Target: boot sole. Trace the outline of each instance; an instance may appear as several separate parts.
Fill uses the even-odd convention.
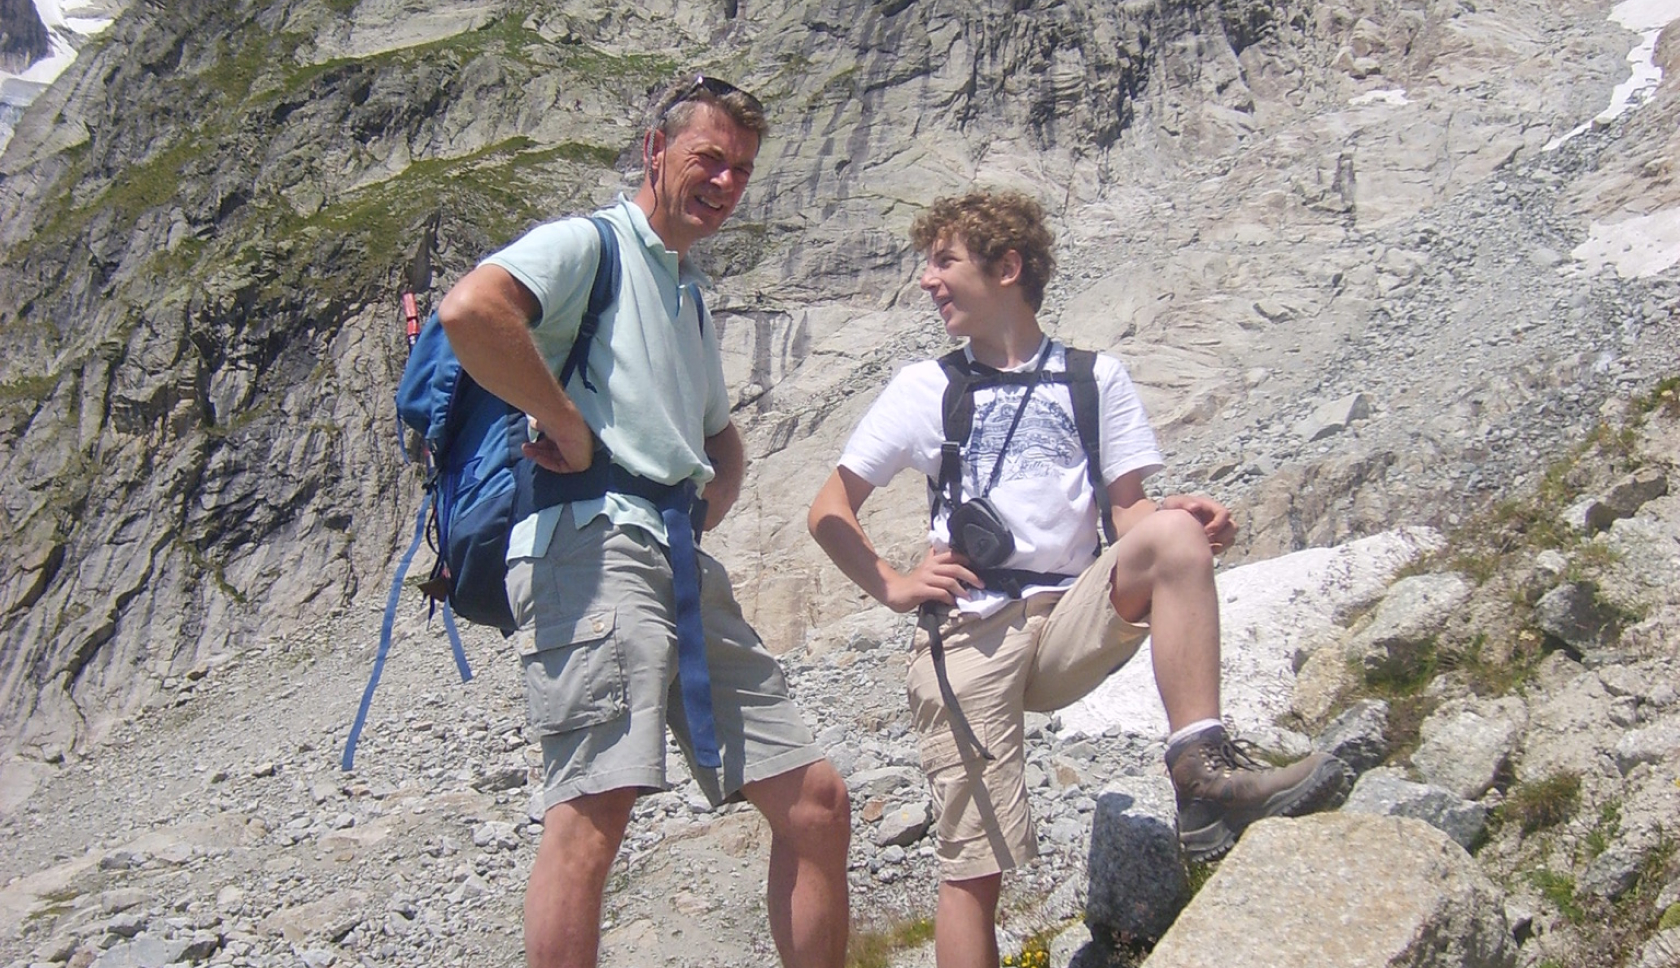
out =
[[[1205,863],[1220,859],[1231,850],[1243,830],[1255,820],[1271,817],[1295,817],[1339,806],[1345,799],[1352,785],[1352,770],[1340,760],[1332,757],[1327,759],[1300,782],[1271,796],[1253,817],[1233,827],[1223,817],[1197,829],[1179,831],[1179,840],[1186,859],[1194,863]]]

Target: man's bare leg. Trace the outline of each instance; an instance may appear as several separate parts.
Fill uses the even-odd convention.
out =
[[[785,968],[843,968],[849,926],[849,902],[846,870],[850,831],[850,803],[845,783],[831,764],[824,760],[743,787],[744,796],[765,816],[772,833],[767,892],[767,903],[771,932]]]
[[[940,882],[935,926],[935,954],[938,968],[998,968],[999,954],[996,939],[996,913],[1001,887],[1002,874],[998,873],[959,881]]]
[[[593,968],[597,965],[604,886],[622,839],[638,792],[634,787],[585,796],[558,804],[545,813],[543,833],[529,881],[525,903],[525,941],[527,968]]]

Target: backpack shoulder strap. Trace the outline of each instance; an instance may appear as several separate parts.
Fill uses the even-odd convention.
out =
[[[616,296],[621,274],[618,243],[615,231],[605,219],[598,216],[591,216],[590,220],[599,237],[599,257],[586,308],[573,344],[559,376],[560,386],[565,387],[573,373],[580,373],[585,389],[595,393],[596,388],[589,378],[587,364],[589,353],[599,326],[601,316]]]
[[[948,379],[941,406],[941,412],[944,435],[938,480],[930,482],[930,500],[936,513],[940,499],[948,500],[953,507],[961,503],[961,449],[971,434],[973,414],[973,375],[963,349],[959,348],[939,358],[938,363]]]
[[[1090,350],[1066,348],[1067,376],[1075,424],[1085,456],[1087,475],[1099,515],[1100,525],[1107,542],[1111,544],[1116,540],[1109,497],[1102,475],[1099,399],[1094,373],[1096,353]]]

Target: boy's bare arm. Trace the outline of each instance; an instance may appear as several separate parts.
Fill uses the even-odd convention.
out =
[[[1141,472],[1130,472],[1110,483],[1108,489],[1116,534],[1123,537],[1131,527],[1158,510],[1183,510],[1197,518],[1215,553],[1228,549],[1234,539],[1237,529],[1228,509],[1214,498],[1197,494],[1166,496],[1158,504],[1148,498],[1143,489]]]
[[[870,595],[899,613],[908,611],[929,600],[953,604],[958,596],[966,596],[965,585],[980,586],[980,579],[950,552],[930,550],[909,574],[900,573],[877,553],[858,520],[857,513],[875,486],[843,466],[836,469],[816,495],[808,515],[808,528],[818,543],[844,573]]]

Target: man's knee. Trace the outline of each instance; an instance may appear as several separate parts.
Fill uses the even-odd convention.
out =
[[[848,791],[842,778],[826,759],[817,762],[763,782],[749,795],[769,820],[776,835],[789,837],[796,843],[850,838],[850,804]]]
[[[843,780],[831,764],[824,760],[810,767],[802,787],[803,793],[790,812],[789,820],[792,836],[834,837],[848,838],[850,831],[850,808],[849,793]]]
[[[543,820],[544,829],[539,859],[576,871],[604,870],[610,867],[623,837],[638,791],[633,787],[580,796],[557,804],[545,813]]]

